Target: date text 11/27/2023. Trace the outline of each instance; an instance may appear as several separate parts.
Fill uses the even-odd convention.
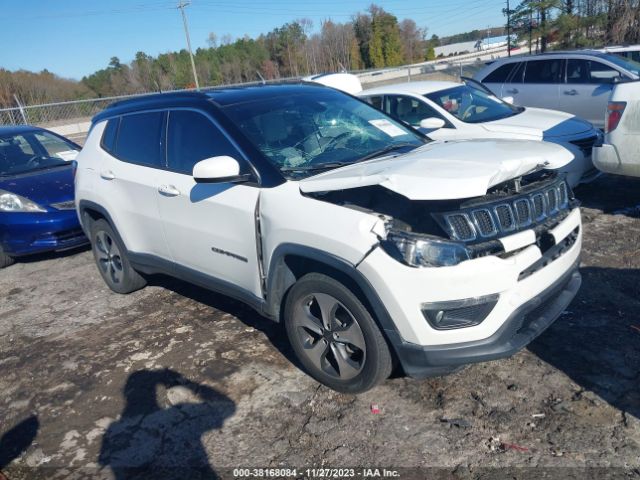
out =
[[[281,468],[237,468],[233,470],[233,477],[237,479],[262,478],[297,478],[302,475],[305,478],[327,478],[331,479],[354,478],[399,478],[400,474],[397,470],[382,468]]]

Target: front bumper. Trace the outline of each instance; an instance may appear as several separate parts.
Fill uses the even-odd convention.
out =
[[[582,240],[582,232],[579,209],[575,208],[548,232],[554,239],[553,245],[538,246],[534,231],[528,230],[501,239],[507,253],[500,256],[487,256],[466,261],[451,267],[427,268],[411,268],[396,261],[379,248],[371,252],[358,267],[384,305],[392,324],[383,326],[387,337],[393,345],[406,373],[417,376],[445,373],[455,367],[463,364],[508,356],[522,348],[545,329],[561,312],[575,294],[580,282],[577,270]],[[462,328],[434,329],[423,313],[423,305],[451,302],[491,296],[499,298],[489,314],[478,324]],[[549,305],[554,292],[561,292],[547,311],[540,313],[544,320],[531,318],[531,311],[541,305]],[[526,322],[526,331],[520,331]]]
[[[64,250],[87,244],[88,240],[82,231],[75,210],[61,210],[57,211],[26,213],[0,213],[0,245],[5,253],[11,256],[21,256],[50,251]]]
[[[581,284],[581,276],[578,270],[578,261],[572,268],[560,279],[550,287],[524,304],[513,312],[498,331],[486,339],[434,347],[424,347],[402,341],[399,337],[391,340],[405,372],[408,376],[419,378],[450,373],[462,365],[504,358],[517,353],[542,333],[555,321],[571,302],[577,293]]]
[[[605,143],[601,146],[595,147],[593,149],[593,163],[600,171],[613,174],[633,176],[640,177],[640,158],[635,158],[630,162],[624,162],[619,154],[618,150],[614,145]]]

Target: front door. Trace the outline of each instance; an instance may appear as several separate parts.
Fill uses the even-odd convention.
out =
[[[604,128],[605,114],[608,101],[614,83],[620,76],[620,72],[609,66],[593,60],[577,59],[568,59],[567,64],[566,84],[560,88],[559,109],[571,113],[592,123],[597,127]]]
[[[160,173],[158,177],[157,192],[160,212],[168,245],[174,262],[179,265],[241,288],[258,297],[261,293],[256,244],[255,215],[260,189],[256,186],[228,183],[205,184],[195,182],[192,176],[193,166],[199,161],[215,156],[228,155],[242,162],[241,155],[220,129],[205,114],[191,110],[173,110],[169,112],[167,134],[167,160],[168,170]]]

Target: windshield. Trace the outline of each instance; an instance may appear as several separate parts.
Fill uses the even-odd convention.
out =
[[[34,131],[14,135],[0,136],[0,175],[4,176],[18,174],[60,166],[67,165],[77,157],[78,147],[53,134],[43,131]]]
[[[303,176],[317,173],[322,170],[353,163],[397,150],[412,149],[426,143],[425,138],[365,103],[331,89],[314,88],[313,91],[297,92],[288,96],[276,96],[227,106],[224,111],[240,129],[265,156],[287,176]]]
[[[622,57],[618,55],[612,54],[606,54],[605,58],[616,65],[627,70],[628,71],[637,76],[640,77],[640,63],[637,62],[629,58]]]
[[[426,97],[434,102],[461,121],[468,123],[479,123],[502,119],[515,115],[523,111],[523,109],[518,107],[513,106],[484,91],[469,85],[463,85],[435,92],[425,95]]]

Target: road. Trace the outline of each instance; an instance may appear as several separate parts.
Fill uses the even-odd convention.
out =
[[[513,478],[540,478],[544,466],[551,478],[640,478],[640,180],[605,177],[577,191],[584,204],[583,286],[575,301],[559,320],[532,345],[512,358],[470,366],[451,376],[420,381],[397,377],[360,396],[341,395],[317,384],[300,370],[287,347],[283,330],[239,303],[175,280],[154,276],[149,287],[125,297],[110,292],[102,281],[87,250],[37,257],[0,271],[0,466],[10,479],[132,478],[120,468],[141,466],[158,457],[163,471],[152,478],[214,478],[214,473],[232,479],[233,467],[430,467],[433,478],[505,478],[506,472],[490,468],[515,467]],[[426,472],[406,470],[406,477],[425,478]],[[617,467],[590,471],[584,467]]]

